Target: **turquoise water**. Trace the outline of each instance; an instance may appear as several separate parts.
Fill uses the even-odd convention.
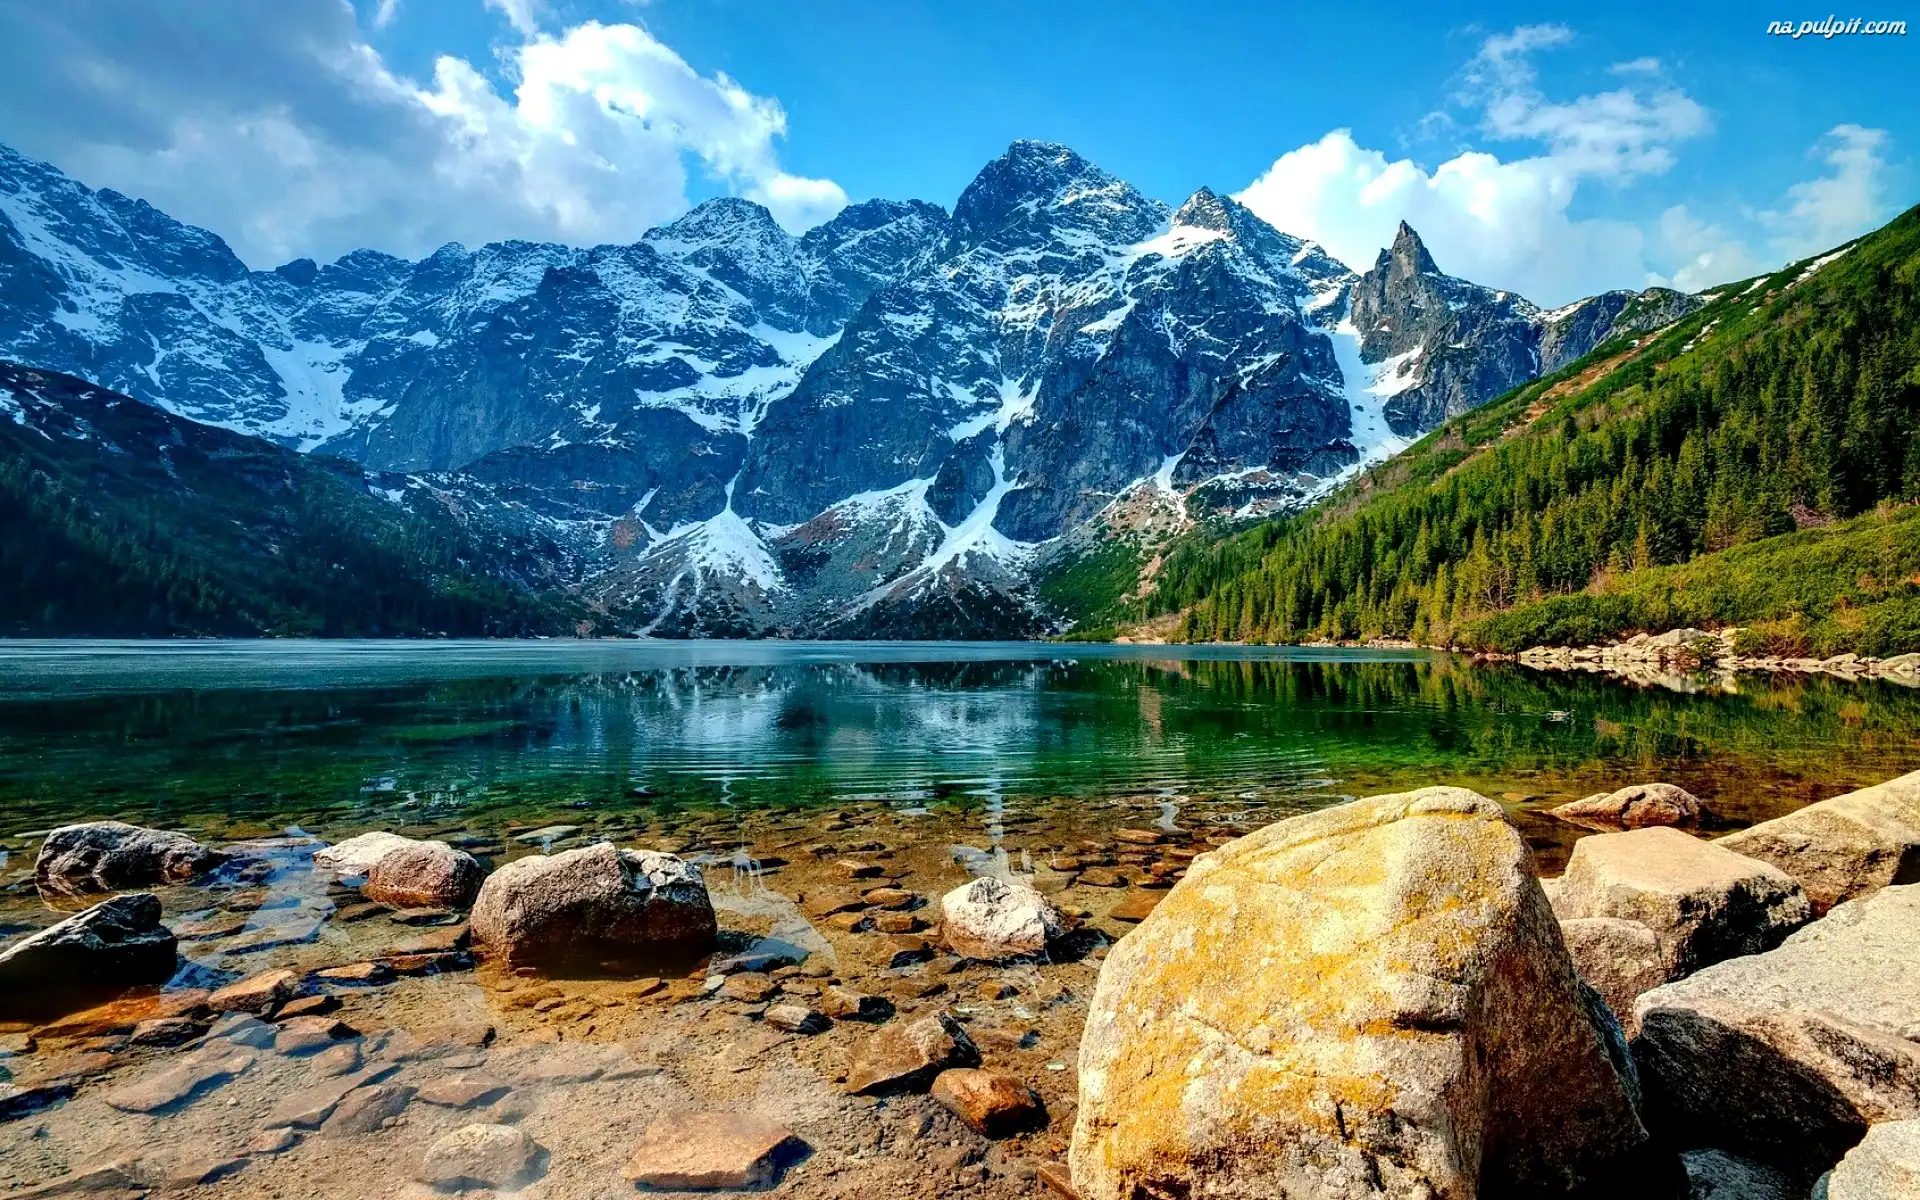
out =
[[[1920,694],[1881,682],[1743,680],[1740,695],[1676,692],[1417,652],[1010,644],[557,642],[320,642],[0,643],[0,837],[107,815],[231,836],[289,828],[332,833],[378,825],[520,825],[579,812],[650,813],[877,801],[903,807],[1031,804],[1048,811],[1121,797],[1214,808],[1248,822],[1362,794],[1437,783],[1459,783],[1507,800],[1544,853],[1565,838],[1539,807],[1652,777],[1684,784],[1737,824],[1920,766]]]

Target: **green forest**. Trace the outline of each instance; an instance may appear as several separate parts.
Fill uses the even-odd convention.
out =
[[[1705,308],[1639,345],[1623,339],[1444,426],[1310,511],[1234,533],[1205,529],[1178,542],[1145,599],[1106,617],[1134,621],[1178,613],[1174,634],[1184,640],[1286,642],[1388,638],[1508,652],[1532,644],[1575,644],[1685,624],[1748,625],[1752,646],[1778,653],[1895,653],[1920,648],[1920,496],[1920,208],[1839,253],[1724,288]]]
[[[541,594],[482,569],[486,557],[450,522],[433,522],[368,494],[360,470],[339,460],[305,457],[267,443],[186,421],[65,376],[0,364],[0,388],[44,395],[58,404],[50,419],[72,426],[68,436],[46,436],[24,421],[0,420],[0,602],[0,634],[50,636],[276,635],[281,636],[497,636],[572,632],[583,611],[564,598]]]

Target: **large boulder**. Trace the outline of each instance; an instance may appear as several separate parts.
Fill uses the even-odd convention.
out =
[[[1048,945],[1073,929],[1071,920],[1034,888],[995,877],[981,877],[951,891],[942,898],[942,930],[950,948],[963,958],[990,961],[1045,956]]]
[[[692,954],[712,948],[718,925],[700,869],[672,855],[598,844],[549,856],[536,854],[510,862],[487,878],[475,903],[470,922],[474,944],[516,966],[595,967],[631,964],[663,955]]]
[[[177,943],[175,937],[161,922],[162,908],[158,898],[145,892],[114,896],[48,928],[25,937],[0,951],[0,1013],[31,1015],[58,1010],[127,987],[165,982],[175,972]]]
[[[1554,1195],[1606,1176],[1640,1153],[1648,1138],[1635,1109],[1636,1082],[1618,1025],[1572,967],[1525,843],[1494,802],[1464,789],[1435,788],[1363,800],[1282,821],[1202,856],[1140,927],[1116,945],[1102,967],[1079,1052],[1079,1105],[1070,1156],[1074,1185],[1085,1200],[1131,1200],[1139,1196],[1313,1200],[1366,1196],[1466,1200],[1477,1196]]]
[[[1613,928],[1564,931],[1576,965],[1617,1012],[1627,1012],[1640,992],[1727,958],[1770,950],[1812,917],[1811,906],[1798,884],[1781,870],[1671,828],[1655,827],[1586,837],[1576,843],[1565,870],[1550,893],[1553,910],[1563,923],[1598,918],[1631,922],[1647,929],[1655,940],[1654,970],[1647,971],[1636,937]]]
[[[1681,1156],[1689,1184],[1689,1200],[1807,1200],[1807,1190],[1802,1182],[1770,1165],[1712,1148],[1687,1151]]]
[[[1874,1124],[1860,1142],[1845,1155],[1827,1179],[1824,1200],[1891,1200],[1920,1197],[1920,1119]]]
[[[1696,797],[1676,785],[1656,782],[1629,786],[1610,793],[1600,793],[1548,810],[1550,815],[1569,823],[1596,829],[1632,829],[1665,826],[1697,826],[1710,814]]]
[[[387,854],[395,850],[413,847],[421,844],[416,840],[386,831],[369,831],[316,851],[313,862],[317,868],[350,877],[368,876],[376,864]]]
[[[181,833],[155,830],[112,820],[65,826],[51,830],[42,843],[35,864],[36,881],[41,890],[66,896],[188,882],[223,861],[226,856]]]
[[[1839,906],[1767,953],[1728,960],[1646,993],[1635,1003],[1640,1031],[1632,1046],[1646,1092],[1650,1123],[1698,1145],[1718,1146],[1809,1173],[1830,1166],[1875,1122],[1920,1118],[1920,1045],[1908,1039],[1920,1028],[1920,886],[1897,886]]]
[[[1639,995],[1672,979],[1670,965],[1655,932],[1637,921],[1601,917],[1561,920],[1561,929],[1569,956],[1579,974],[1599,995],[1620,1020],[1629,1038],[1638,1030],[1633,1017],[1633,1002]]]
[[[1920,770],[1887,782],[1809,805],[1794,812],[1718,839],[1720,844],[1734,852],[1771,863],[1799,881],[1818,912],[1886,886],[1920,882]]]
[[[369,869],[361,894],[372,900],[397,907],[428,907],[465,908],[474,902],[486,875],[476,858],[441,841],[421,841],[388,850]]]

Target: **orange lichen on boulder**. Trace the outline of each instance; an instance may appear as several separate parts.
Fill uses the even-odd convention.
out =
[[[1354,802],[1272,825],[1196,859],[1189,874],[1107,958],[1091,1005],[1079,1061],[1080,1100],[1070,1159],[1075,1187],[1086,1200],[1147,1196],[1332,1198],[1362,1195],[1467,1200],[1475,1196],[1565,1190],[1613,1171],[1646,1143],[1618,1025],[1575,974],[1525,844],[1494,802],[1462,789],[1436,788]]]

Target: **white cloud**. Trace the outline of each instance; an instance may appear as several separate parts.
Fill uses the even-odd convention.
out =
[[[1876,223],[1886,206],[1886,164],[1882,155],[1888,139],[1886,131],[1844,123],[1832,129],[1810,153],[1820,158],[1830,169],[1820,177],[1793,185],[1786,193],[1784,207],[1762,215],[1764,222],[1775,230],[1774,243],[1790,259],[1848,240]]]
[[[249,263],[264,267],[301,254],[326,259],[363,246],[419,256],[452,239],[472,244],[510,237],[583,243],[628,241],[688,208],[691,176],[767,205],[781,223],[796,232],[829,217],[847,202],[837,183],[788,173],[779,157],[787,116],[777,100],[753,93],[724,74],[703,75],[639,25],[590,21],[547,33],[541,0],[492,0],[516,33],[488,69],[461,57],[441,57],[426,81],[399,74],[372,48],[346,0],[291,0],[271,6],[233,3],[54,18],[30,6],[0,6],[0,136],[95,186],[111,186],[222,234]],[[394,18],[398,3],[386,0],[367,19],[375,27]]]
[[[439,163],[439,174],[469,187],[490,180],[517,193],[528,208],[550,216],[555,233],[572,241],[600,235],[603,211],[636,182],[669,182],[676,200],[685,190],[681,154],[695,155],[713,173],[767,206],[784,225],[802,229],[834,215],[848,200],[833,181],[794,176],[780,169],[773,141],[786,133],[786,115],[776,101],[755,96],[723,73],[703,78],[668,47],[637,26],[588,21],[556,37],[538,34],[511,53],[510,64],[518,83],[509,99],[465,60],[445,56],[436,63],[434,87],[416,92],[419,103],[444,121],[460,151]]]
[[[543,7],[541,0],[485,0],[486,8],[499,10],[518,33],[530,37],[538,32],[539,22]]]
[[[1670,169],[1678,146],[1711,130],[1710,114],[1665,77],[1658,59],[1644,58],[1612,66],[1623,87],[1559,102],[1543,94],[1530,54],[1570,44],[1574,34],[1563,25],[1535,25],[1490,37],[1462,70],[1454,103],[1477,116],[1476,128],[1487,141],[1535,142],[1539,152],[1509,159],[1483,149],[1463,150],[1432,169],[1360,145],[1346,129],[1282,155],[1237,198],[1273,225],[1319,243],[1358,270],[1368,267],[1403,219],[1418,229],[1442,269],[1555,306],[1603,290],[1667,282],[1695,289],[1757,271],[1759,257],[1740,236],[1673,205],[1647,228],[1630,221],[1576,217],[1573,206],[1582,186],[1595,182],[1618,188]],[[1754,214],[1751,221],[1768,233],[1768,249],[1785,261],[1857,235],[1885,216],[1884,133],[1841,125],[1817,148],[1828,172],[1790,189],[1779,208]],[[1424,129],[1455,129],[1460,124],[1445,112],[1428,115]]]
[[[397,17],[400,0],[379,0],[372,22],[375,29],[384,29],[390,26]]]
[[[1523,26],[1510,34],[1491,37],[1462,73],[1464,84],[1458,100],[1482,111],[1481,130],[1491,139],[1545,142],[1549,158],[1572,174],[1603,176],[1618,184],[1640,174],[1664,172],[1673,164],[1671,145],[1706,133],[1711,126],[1707,111],[1675,87],[1659,82],[1656,61],[1644,58],[1631,74],[1646,78],[1644,82],[1563,102],[1552,102],[1541,92],[1530,53],[1571,43],[1574,35],[1564,26]]]
[[[1663,64],[1658,57],[1644,56],[1638,58],[1613,64],[1608,68],[1611,73],[1621,75],[1632,75],[1636,74],[1657,75],[1663,71]]]
[[[1765,269],[1743,242],[1722,226],[1697,219],[1685,205],[1677,205],[1664,210],[1658,221],[1657,234],[1664,261],[1672,265],[1671,283],[1684,290],[1699,291],[1719,283],[1752,275]]]
[[[1642,262],[1644,238],[1637,228],[1620,222],[1570,219],[1567,212],[1579,179],[1565,165],[1544,157],[1505,162],[1485,152],[1463,152],[1429,172],[1409,159],[1390,160],[1380,151],[1361,147],[1347,130],[1338,130],[1284,155],[1237,198],[1276,227],[1319,242],[1336,257],[1363,271],[1392,239],[1398,223],[1404,219],[1419,231],[1443,270],[1524,294],[1542,303],[1555,304],[1622,284],[1621,264]]]
[[[1750,276],[1829,249],[1877,226],[1887,215],[1887,165],[1883,153],[1889,139],[1885,131],[1845,123],[1830,130],[1808,153],[1826,165],[1825,174],[1789,186],[1777,205],[1754,212],[1752,222],[1766,246],[1764,257],[1750,249],[1746,240],[1720,225],[1699,220],[1684,205],[1671,207],[1660,216],[1661,243],[1677,266],[1673,273],[1674,285],[1694,290]]]

